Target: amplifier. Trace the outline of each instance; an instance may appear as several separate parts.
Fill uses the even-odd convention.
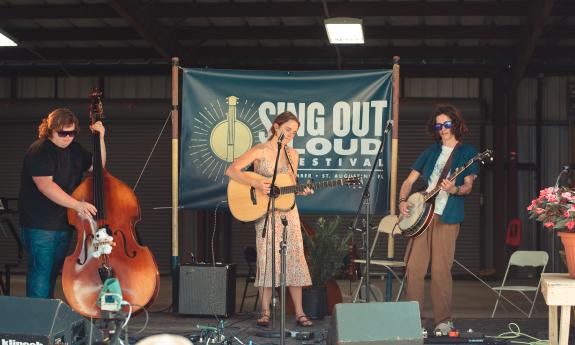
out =
[[[91,325],[89,321],[70,309],[70,307],[60,300],[3,296],[0,300],[0,341],[2,345],[17,345],[21,344],[40,345],[89,345],[90,331],[92,331],[92,341],[101,340],[100,332],[97,328],[89,329]]]
[[[178,313],[182,315],[212,316],[215,315],[225,317],[232,316],[235,312],[236,286],[236,264],[216,264],[215,267],[211,264],[188,264],[180,266],[179,272]]]

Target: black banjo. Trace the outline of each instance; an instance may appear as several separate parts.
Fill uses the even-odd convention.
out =
[[[434,199],[441,189],[438,182],[438,185],[429,192],[417,192],[410,195],[407,201],[410,204],[409,209],[409,216],[406,217],[400,214],[398,226],[403,236],[410,237],[416,237],[422,234],[429,226],[433,218],[435,204]],[[489,162],[493,160],[493,150],[486,150],[483,152],[478,154],[468,161],[464,166],[457,168],[452,175],[448,177],[448,181],[454,181],[458,175],[459,175],[477,161],[481,161],[481,163]]]

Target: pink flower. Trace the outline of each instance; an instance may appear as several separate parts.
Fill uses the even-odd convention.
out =
[[[575,189],[564,187],[558,188],[550,187],[541,190],[538,197],[531,201],[530,205],[527,206],[527,210],[531,218],[543,223],[544,227],[549,229],[560,228],[568,231],[575,232]]]

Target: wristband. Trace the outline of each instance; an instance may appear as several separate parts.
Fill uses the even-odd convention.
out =
[[[452,194],[456,195],[459,195],[460,187],[461,186],[456,186],[456,192]]]
[[[399,198],[399,203],[404,202],[408,201],[407,200],[406,198]]]

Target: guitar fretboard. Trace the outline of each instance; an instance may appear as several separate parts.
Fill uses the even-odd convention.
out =
[[[280,187],[280,194],[287,194],[294,193],[303,192],[306,187],[310,187],[315,190],[315,189],[319,189],[329,187],[341,186],[345,184],[346,179],[338,179],[330,180],[315,182],[311,184],[307,185],[296,185],[290,186]]]

